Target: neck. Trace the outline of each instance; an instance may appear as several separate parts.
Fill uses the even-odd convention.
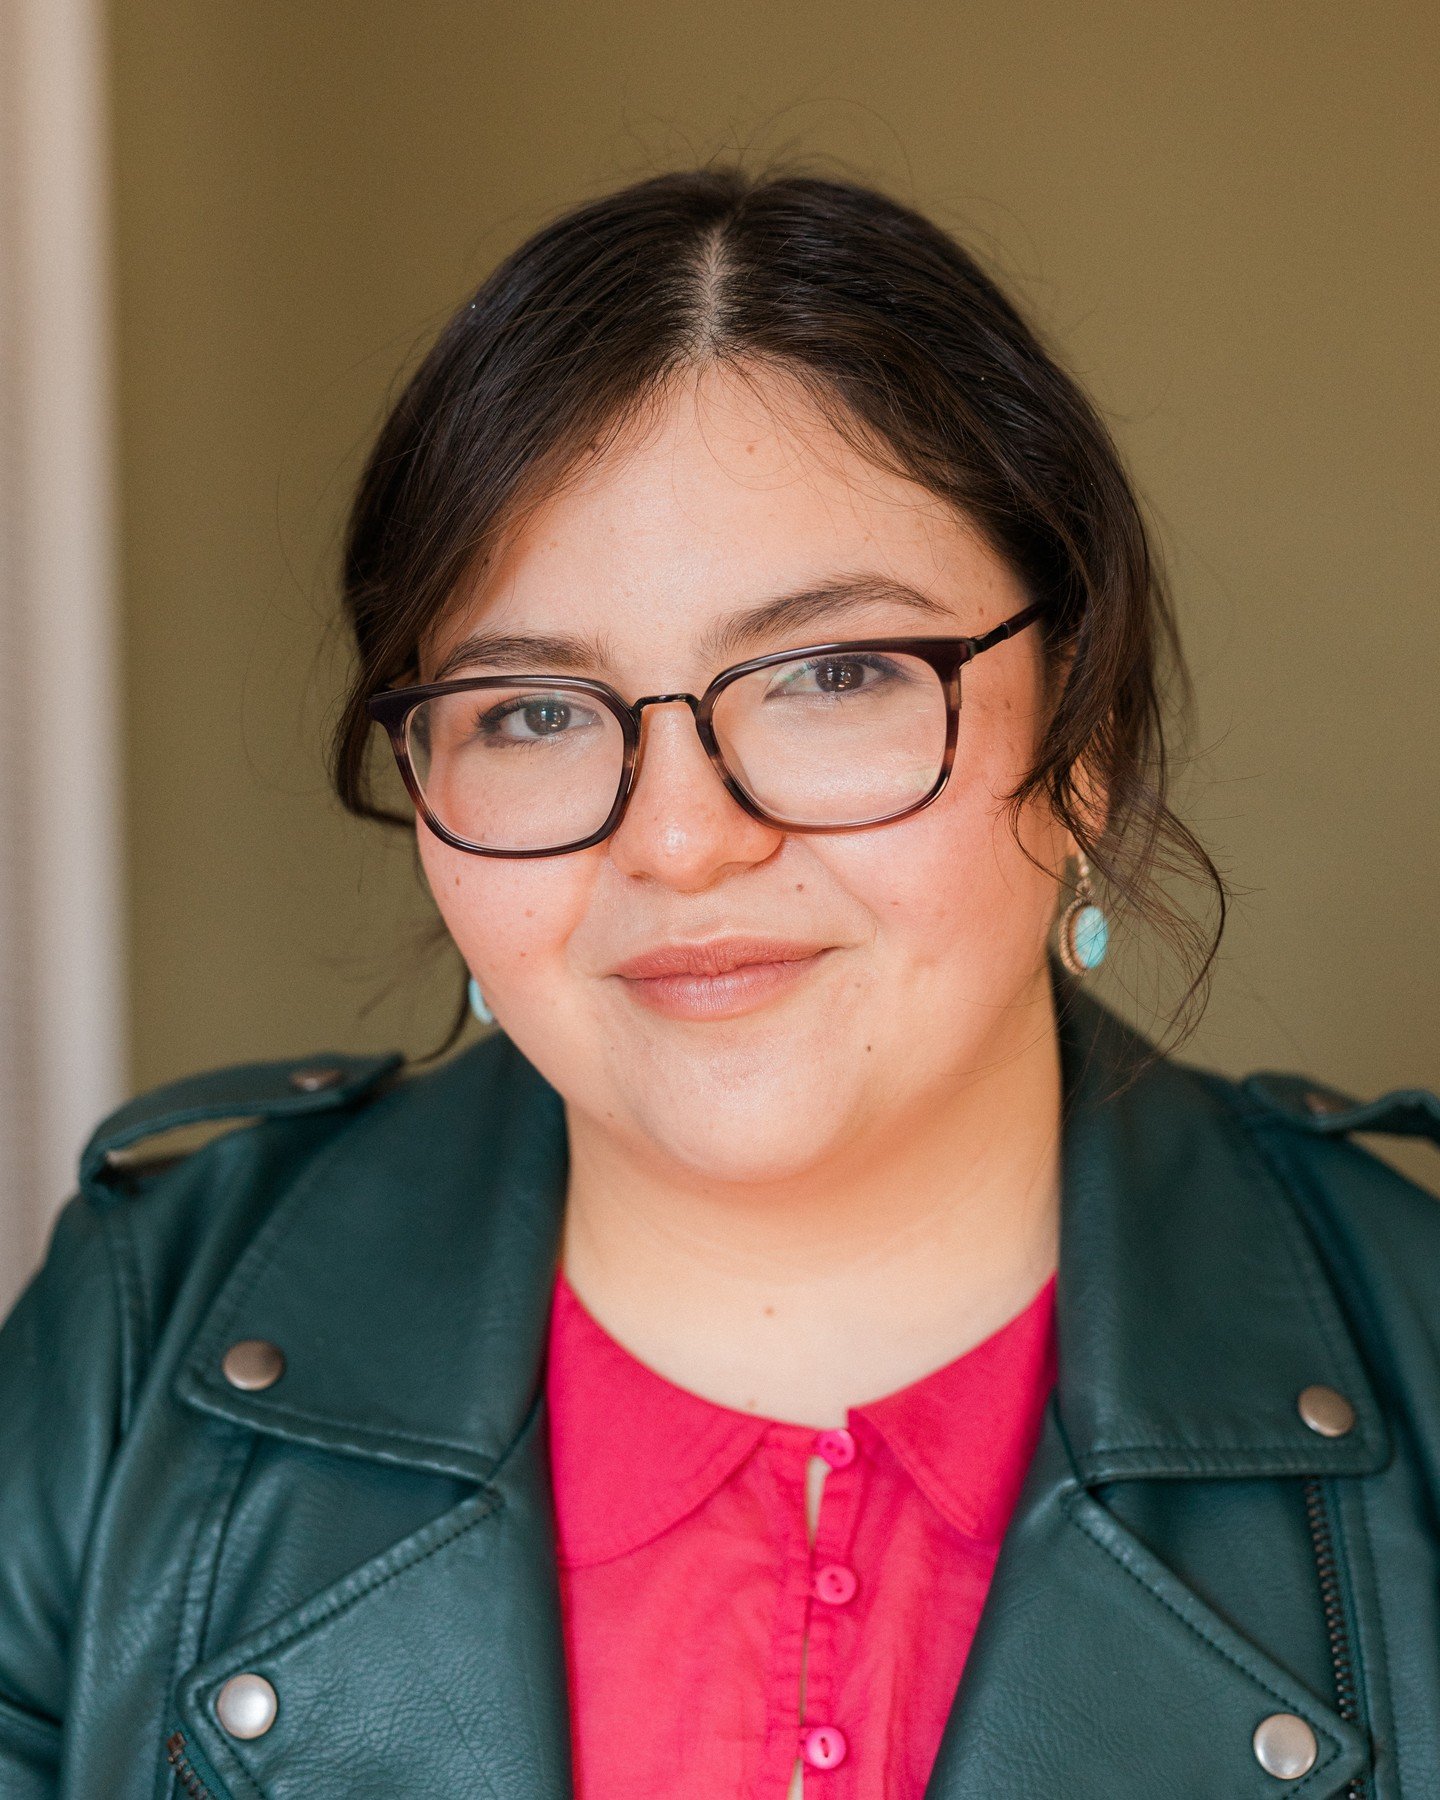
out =
[[[564,1272],[583,1303],[613,1337],[666,1379],[722,1405],[816,1427],[843,1424],[847,1409],[884,1397],[967,1351],[1021,1311],[1055,1268],[1058,1241],[1061,1077],[1053,1001],[1046,982],[1044,1003],[1021,1011],[1010,1042],[986,1046],[982,1073],[950,1090],[919,1117],[892,1118],[884,1131],[784,1184],[725,1186],[650,1165],[582,1118],[569,1116],[571,1158],[563,1249]]]

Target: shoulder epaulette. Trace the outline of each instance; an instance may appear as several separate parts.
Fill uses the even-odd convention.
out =
[[[284,1118],[334,1111],[350,1105],[374,1091],[404,1063],[400,1053],[363,1057],[324,1053],[298,1060],[233,1066],[186,1077],[143,1094],[122,1105],[100,1124],[82,1151],[79,1174],[82,1187],[93,1190],[109,1174],[132,1166],[138,1147],[150,1139],[213,1122]]]
[[[1264,1108],[1313,1134],[1328,1137],[1354,1132],[1377,1132],[1430,1139],[1440,1144],[1440,1095],[1422,1088],[1397,1088],[1370,1100],[1361,1100],[1309,1078],[1293,1074],[1262,1072],[1250,1076],[1241,1084],[1244,1093]]]

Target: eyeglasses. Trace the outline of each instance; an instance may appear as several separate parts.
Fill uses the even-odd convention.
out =
[[[385,690],[368,700],[369,714],[387,731],[404,784],[424,822],[444,842],[467,853],[513,857],[557,855],[590,847],[617,830],[637,782],[643,708],[682,701],[690,707],[701,742],[729,794],[753,818],[795,832],[842,832],[894,822],[930,804],[944,788],[954,763],[963,665],[1036,621],[1043,609],[1033,604],[979,637],[886,637],[813,645],[757,657],[722,670],[699,697],[685,692],[646,696],[630,704],[610,686],[590,679],[536,675],[489,675]]]

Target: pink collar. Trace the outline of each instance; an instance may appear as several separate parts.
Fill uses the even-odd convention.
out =
[[[550,1330],[546,1385],[560,1554],[567,1566],[595,1564],[628,1553],[659,1536],[710,1498],[766,1439],[809,1455],[817,1432],[719,1406],[667,1381],[626,1351],[588,1314],[562,1274],[557,1281]],[[885,1445],[948,1524],[972,1539],[997,1544],[1013,1511],[1055,1374],[1054,1276],[1019,1315],[962,1356],[892,1395],[849,1412],[846,1423],[858,1442]]]

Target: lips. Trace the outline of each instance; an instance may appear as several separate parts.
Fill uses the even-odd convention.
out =
[[[700,943],[673,943],[655,947],[619,965],[612,973],[623,980],[620,991],[637,1004],[658,1015],[679,1021],[714,1022],[738,1018],[763,1008],[806,982],[834,951],[834,947],[779,939],[739,935]]]
[[[627,960],[611,971],[616,975],[633,980],[651,980],[672,976],[716,977],[747,966],[790,963],[809,959],[828,946],[771,938],[737,936],[700,943],[663,945]]]

